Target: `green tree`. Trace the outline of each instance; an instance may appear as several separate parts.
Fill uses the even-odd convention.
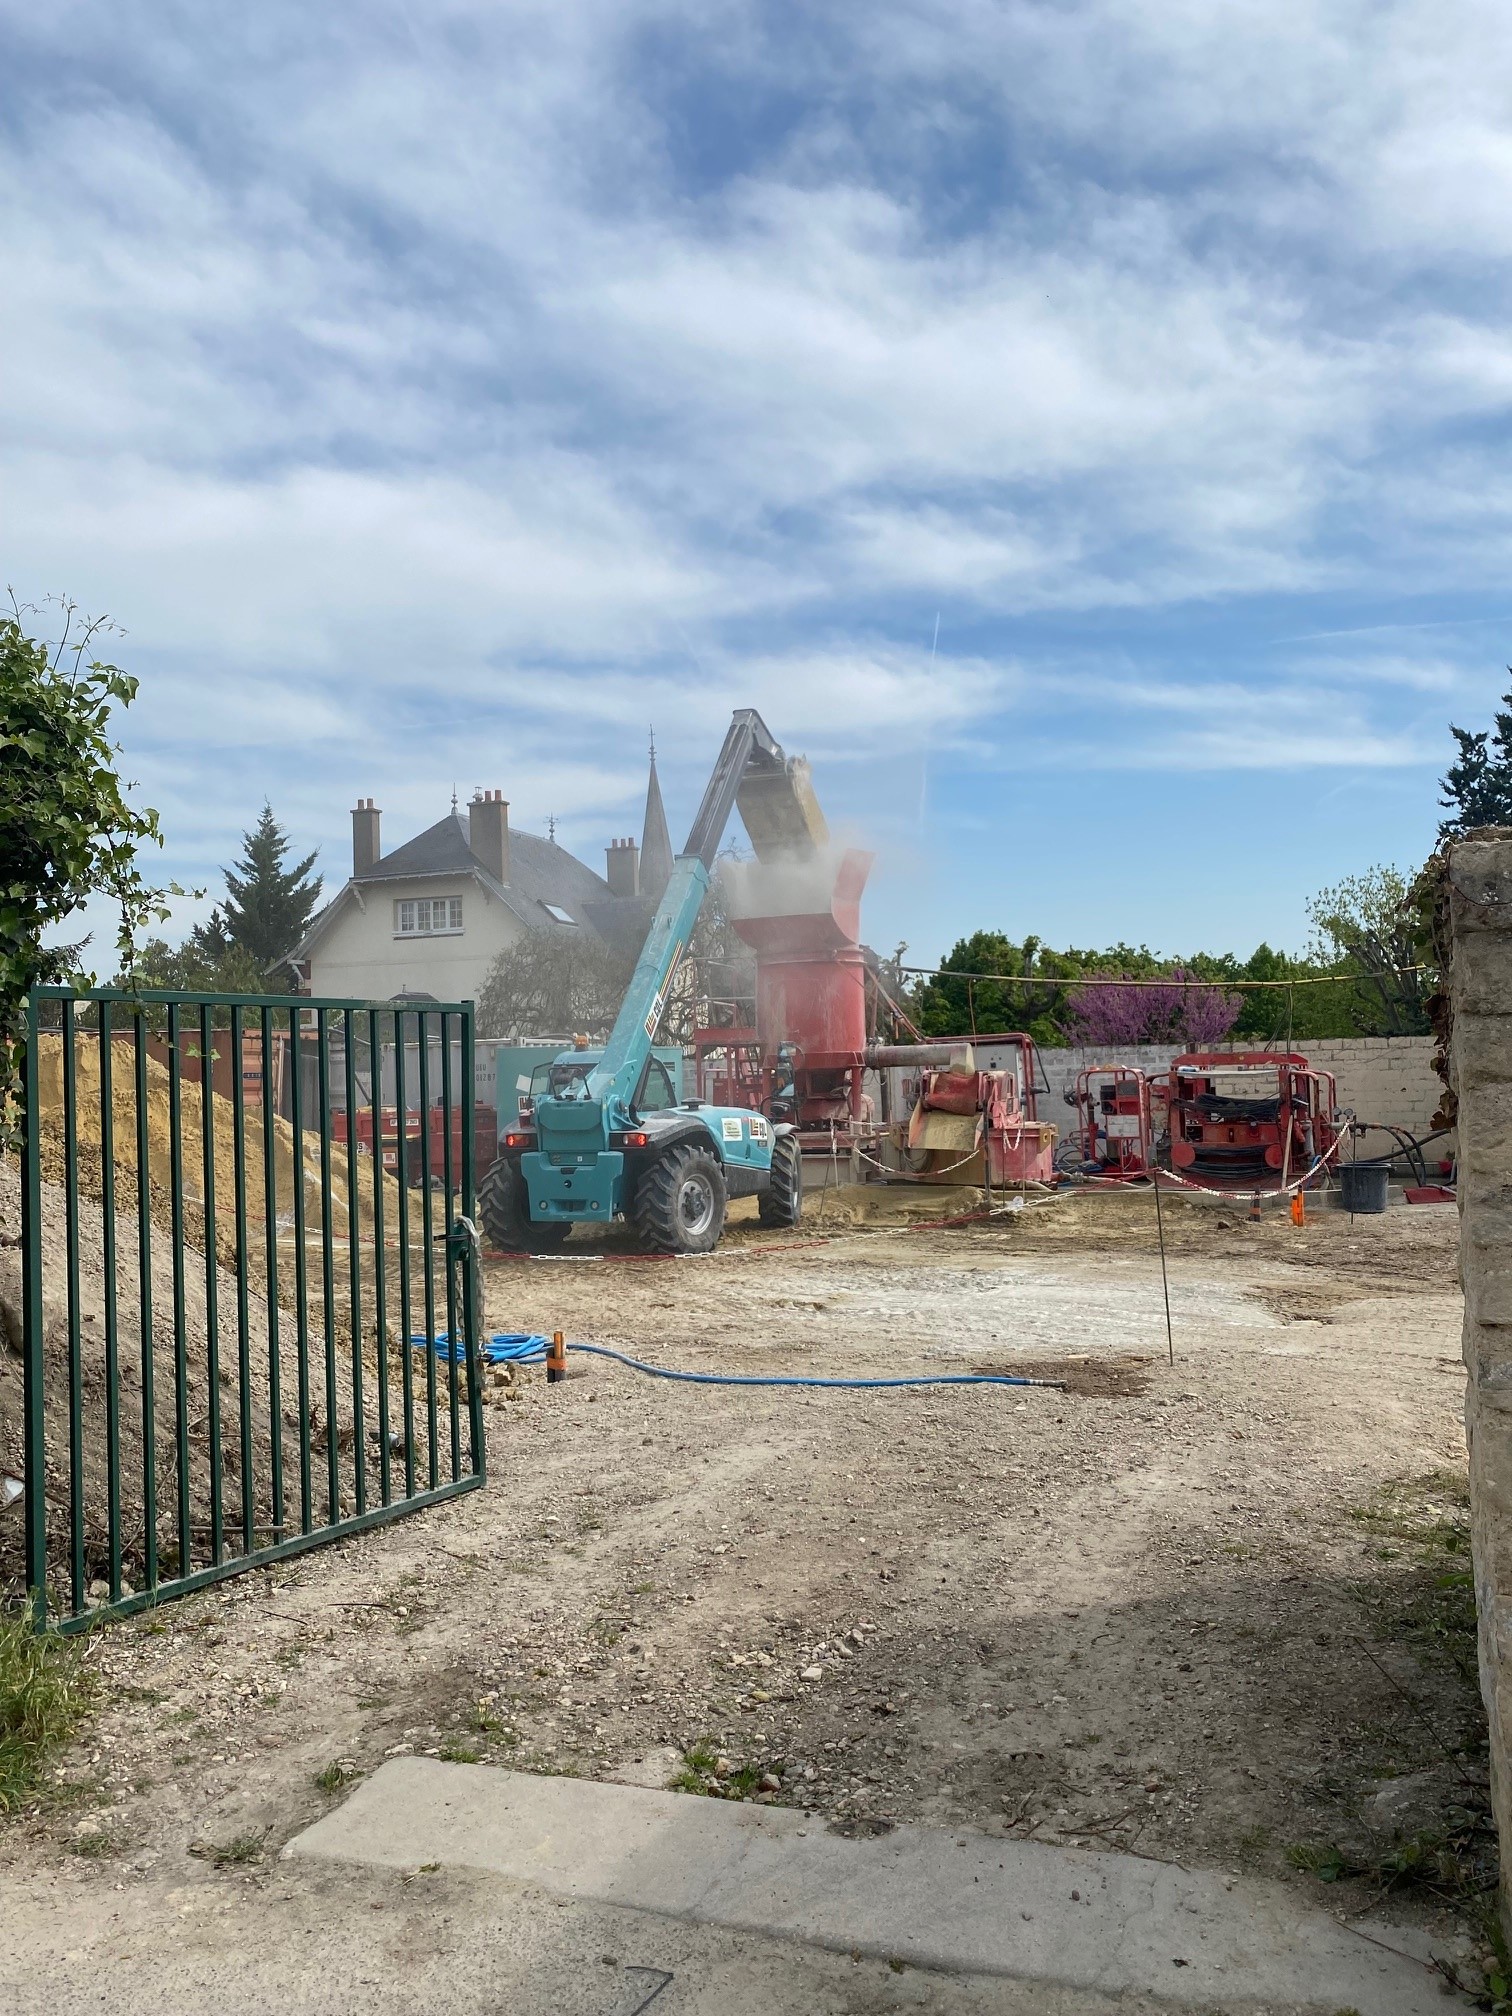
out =
[[[1348,946],[1330,939],[1300,959],[1261,943],[1249,957],[1199,952],[1173,960],[1123,943],[1101,950],[1048,951],[1035,936],[1018,943],[997,932],[978,932],[956,943],[934,975],[908,990],[902,1004],[926,1036],[953,1036],[1012,1028],[1026,1029],[1043,1047],[1063,1046],[1072,1038],[1071,1000],[1077,978],[1165,979],[1178,972],[1209,987],[1257,981],[1269,984],[1238,988],[1243,1003],[1230,1039],[1260,1046],[1378,1032],[1391,1025],[1382,1008],[1379,982],[1393,971],[1354,913],[1360,903],[1349,885],[1318,900],[1349,938]]]
[[[1242,989],[1242,1007],[1230,1039],[1259,1047],[1296,1044],[1308,1040],[1361,1034],[1354,1011],[1355,977],[1341,976],[1327,963],[1278,951],[1263,942],[1243,962],[1231,955],[1194,954],[1185,964],[1194,976],[1208,980],[1270,983]]]
[[[1314,931],[1314,953],[1319,963],[1354,983],[1348,990],[1354,1033],[1400,1035],[1430,1032],[1426,1003],[1435,983],[1425,945],[1425,923],[1412,887],[1394,867],[1380,866],[1321,891],[1308,908]]]
[[[139,929],[168,915],[163,891],[147,886],[136,863],[139,846],[161,843],[157,812],[129,805],[108,728],[113,710],[129,706],[139,690],[137,679],[93,655],[106,622],[81,620],[72,604],[62,604],[61,636],[51,645],[27,636],[22,618],[33,613],[15,604],[0,621],[0,1133],[9,1132],[18,1113],[24,1000],[33,986],[62,979],[83,947],[48,949],[42,939],[90,897],[105,894],[119,906],[117,947],[123,966],[130,966]]]
[[[122,975],[117,985],[190,993],[255,993],[268,991],[266,980],[256,961],[243,948],[233,943],[218,953],[205,951],[196,932],[181,945],[173,948],[162,938],[150,938],[138,949],[129,972]]]
[[[494,958],[477,1001],[477,1031],[484,1037],[564,1037],[580,1033],[596,1038],[606,1035],[613,1023],[635,964],[635,952],[610,947],[578,928],[528,930]]]
[[[1094,955],[1050,952],[1032,935],[1017,943],[999,931],[979,931],[957,942],[913,998],[912,1012],[926,1038],[1022,1030],[1044,1045],[1064,1045],[1061,1027],[1072,982]]]
[[[1512,689],[1508,690],[1494,718],[1494,730],[1470,732],[1449,724],[1458,745],[1459,757],[1439,783],[1446,794],[1439,802],[1451,815],[1439,826],[1439,839],[1452,838],[1481,826],[1512,826]]]
[[[190,936],[190,948],[208,965],[223,961],[236,949],[254,963],[259,976],[255,990],[292,991],[292,976],[282,963],[303,938],[319,902],[323,880],[310,874],[316,858],[314,851],[291,867],[285,866],[291,842],[266,802],[256,825],[244,834],[242,855],[235,867],[224,870],[227,898]]]

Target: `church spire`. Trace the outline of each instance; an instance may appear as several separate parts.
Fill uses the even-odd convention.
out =
[[[653,731],[651,736],[648,783],[639,866],[639,888],[642,895],[659,902],[671,876],[673,861],[671,842],[658,779]]]

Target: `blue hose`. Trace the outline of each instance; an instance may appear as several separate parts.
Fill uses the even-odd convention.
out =
[[[480,1340],[480,1354],[485,1364],[530,1364],[544,1362],[549,1339],[542,1334],[530,1333],[496,1333]],[[444,1360],[466,1361],[466,1341],[459,1339],[454,1348],[446,1331],[439,1331],[435,1339],[436,1354]],[[413,1348],[423,1351],[428,1347],[425,1333],[413,1333],[410,1340]]]
[[[955,1375],[923,1375],[895,1378],[835,1378],[774,1375],[730,1375],[673,1370],[654,1366],[606,1347],[574,1342],[569,1350],[607,1358],[647,1375],[679,1382],[735,1386],[870,1389],[947,1385],[1038,1386],[1064,1390],[1065,1382],[989,1374]]]
[[[731,1375],[685,1371],[658,1367],[603,1346],[574,1342],[569,1350],[610,1359],[646,1375],[678,1382],[730,1386],[872,1389],[936,1386],[1004,1386],[1065,1388],[1065,1382],[995,1374],[920,1375],[895,1378],[834,1378],[787,1375]],[[485,1364],[539,1364],[545,1360],[549,1340],[541,1333],[497,1333],[481,1340],[480,1353]],[[453,1350],[447,1332],[437,1332],[436,1351],[443,1359],[465,1359],[465,1345],[461,1339]],[[427,1340],[422,1332],[411,1336],[412,1345],[424,1351]]]

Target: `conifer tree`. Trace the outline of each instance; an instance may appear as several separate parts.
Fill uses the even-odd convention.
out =
[[[1447,795],[1439,802],[1451,815],[1439,828],[1440,839],[1450,838],[1482,826],[1512,826],[1512,689],[1508,690],[1494,719],[1494,730],[1473,732],[1450,726],[1459,747],[1459,758],[1440,782]]]
[[[309,874],[317,855],[313,852],[291,867],[285,865],[291,842],[266,801],[257,824],[245,833],[242,855],[236,865],[225,870],[227,898],[191,935],[190,945],[206,961],[220,961],[235,948],[250,957],[275,987],[288,985],[288,972],[274,969],[300,943],[320,900],[322,878]]]

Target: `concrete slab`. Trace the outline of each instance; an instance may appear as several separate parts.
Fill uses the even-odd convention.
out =
[[[1121,2016],[1188,2016],[1165,1999],[1112,1997],[987,1977],[944,1976],[812,1946],[544,1894],[471,1869],[404,1872],[306,1860],[266,1873],[205,1872],[121,1889],[94,1869],[29,1878],[0,1872],[0,2010],[74,2016],[377,2016],[714,2016]],[[1295,2016],[1274,2003],[1268,2016]]]
[[[792,1811],[563,1778],[545,1778],[411,1757],[388,1762],[339,1808],[290,1843],[284,1855],[401,1869],[436,1865],[485,1871],[557,1895],[909,1963],[913,1966],[1234,2009],[1279,2002],[1331,2011],[1351,2006],[1378,2016],[1434,2016],[1445,2007],[1435,1977],[1420,1961],[1395,1953],[1297,1902],[1282,1888],[1135,1858],[904,1826],[877,1838],[846,1838]]]

